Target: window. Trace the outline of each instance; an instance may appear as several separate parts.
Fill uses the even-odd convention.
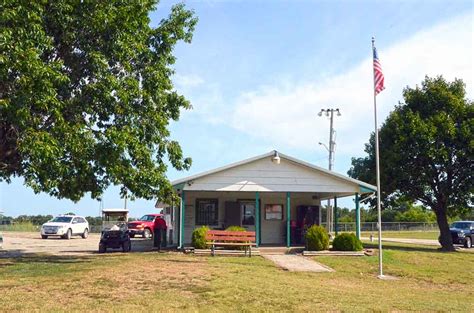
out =
[[[61,216],[57,216],[59,217],[56,217],[52,220],[50,221],[53,222],[66,223],[70,223],[72,219],[72,217]]]
[[[242,225],[255,225],[255,213],[256,209],[255,206],[255,201],[239,201],[240,203],[241,211],[243,215],[242,220]]]
[[[283,218],[283,205],[279,204],[266,204],[265,207],[265,219],[268,220],[282,220]]]
[[[195,219],[196,217],[195,224],[198,225],[218,225],[218,199],[196,199],[196,214]]]
[[[146,221],[151,222],[155,220],[156,216],[154,215],[146,215],[142,216],[139,220],[140,221]]]
[[[471,224],[472,223],[464,222],[456,222],[451,225],[452,228],[463,229],[465,229],[466,230],[470,228]]]

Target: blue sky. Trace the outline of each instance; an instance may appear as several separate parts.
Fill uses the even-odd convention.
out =
[[[327,167],[327,151],[318,142],[328,143],[329,122],[326,118],[316,116],[320,109],[329,107],[340,108],[343,116],[335,118],[335,128],[337,132],[335,170],[346,175],[352,157],[363,156],[364,145],[374,128],[372,94],[371,37],[375,36],[380,59],[386,79],[386,89],[378,96],[379,122],[383,120],[398,101],[405,86],[414,86],[422,81],[425,75],[444,75],[447,79],[462,78],[466,83],[469,98],[473,98],[473,7],[471,1],[401,1],[249,1],[186,1],[187,7],[194,10],[199,19],[192,44],[178,44],[176,51],[177,60],[174,79],[176,88],[192,102],[193,110],[183,112],[180,121],[171,125],[173,139],[179,140],[186,155],[193,157],[193,166],[189,172],[180,172],[170,169],[168,175],[171,180],[210,169],[275,149],[320,166]],[[6,215],[33,214],[57,214],[72,211],[84,215],[98,215],[100,204],[87,196],[77,203],[52,198],[45,194],[36,195],[24,186],[22,179],[14,179],[10,185],[0,183],[0,208]],[[137,200],[128,204],[133,217],[154,211],[154,201]],[[118,188],[112,187],[104,195],[104,207],[122,207]],[[152,25],[157,25],[176,1],[162,1],[155,12],[151,13]],[[339,203],[352,207],[351,198]]]

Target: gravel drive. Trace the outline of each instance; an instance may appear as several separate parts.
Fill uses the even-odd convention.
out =
[[[100,239],[100,234],[91,233],[86,240],[79,236],[75,236],[68,240],[53,237],[46,239],[41,239],[40,233],[22,232],[3,232],[3,249],[0,249],[0,257],[19,257],[25,255],[32,254],[45,253],[55,255],[84,255],[97,253]],[[132,239],[132,251],[148,251],[152,250],[152,240],[136,239]],[[113,251],[122,251],[118,249]]]

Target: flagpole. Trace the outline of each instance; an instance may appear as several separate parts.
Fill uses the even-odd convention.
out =
[[[374,110],[375,132],[375,141],[376,163],[376,172],[377,194],[377,201],[378,223],[378,237],[379,255],[378,253],[379,259],[379,279],[384,277],[383,273],[382,240],[382,234],[381,211],[381,201],[380,178],[380,173],[379,150],[379,143],[377,115],[376,92],[375,87],[376,89],[375,83],[376,85],[375,76],[375,66],[373,70],[374,72]],[[372,37],[372,53],[374,53],[375,45],[374,43],[375,41],[374,37]]]

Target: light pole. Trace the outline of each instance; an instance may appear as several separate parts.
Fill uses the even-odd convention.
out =
[[[330,117],[330,125],[329,144],[329,148],[321,142],[319,144],[324,146],[328,150],[329,154],[329,170],[332,171],[334,163],[335,141],[334,134],[335,132],[333,126],[333,121],[334,113],[337,113],[337,116],[341,116],[340,110],[338,109],[327,108],[329,109],[322,109],[317,115],[321,117],[324,113],[326,117]],[[331,205],[331,201],[332,200],[328,199],[327,216],[327,229],[330,234],[333,230],[333,225],[332,220],[333,214]]]

